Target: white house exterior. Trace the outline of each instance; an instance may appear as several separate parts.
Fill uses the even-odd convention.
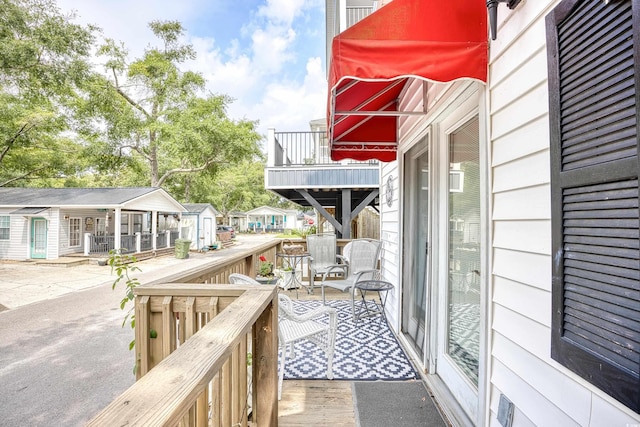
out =
[[[298,228],[301,224],[298,223],[297,216],[297,212],[294,210],[285,210],[266,206],[262,206],[246,212],[247,224],[249,230],[262,232],[290,230]]]
[[[638,366],[640,355],[638,228],[638,110],[638,80],[640,3],[636,0],[609,1],[595,0],[524,0],[511,11],[504,3],[498,4],[498,38],[490,42],[486,83],[470,78],[437,84],[426,76],[411,78],[399,97],[398,111],[421,113],[398,115],[397,160],[381,164],[380,210],[383,275],[397,286],[387,299],[388,320],[408,349],[449,420],[455,425],[504,426],[640,426]],[[600,111],[597,119],[603,130],[610,116],[630,112],[629,125],[594,138],[602,144],[617,137],[626,149],[620,166],[592,174],[596,183],[589,183],[590,174],[567,177],[574,170],[554,172],[552,165],[561,163],[554,141],[576,137],[557,123],[574,123],[589,115],[591,106],[617,96],[621,100]],[[555,186],[577,178],[586,181],[575,189],[595,187],[609,178],[605,175],[619,175],[615,182],[629,182],[625,207],[617,209],[630,225],[624,228],[625,219],[580,219],[595,209],[588,199],[575,217],[552,196],[560,193],[563,201],[573,198],[572,187],[559,193]],[[608,266],[600,254],[583,261],[570,248],[568,230],[572,219],[593,225],[595,238],[617,242],[606,230],[620,226],[620,245],[628,246],[627,258]],[[576,324],[578,338],[572,338],[565,319],[581,309],[575,302],[553,300],[571,291],[570,270],[586,270],[584,282],[599,280],[592,293],[577,297],[585,308],[594,301],[594,327]],[[593,69],[591,78],[582,76],[586,100],[581,104],[561,111],[554,106],[580,97],[583,92],[565,88],[562,97],[554,90],[568,75],[554,71],[551,59],[558,57],[566,69]],[[599,364],[561,354],[571,342],[582,343]],[[620,333],[607,344],[609,333],[598,334],[599,318],[610,318]],[[584,39],[577,50],[554,52],[555,36],[568,45]],[[562,230],[565,248],[557,249],[553,230]],[[587,51],[580,67],[573,65],[567,55],[580,56]],[[607,378],[611,359],[622,374]],[[606,41],[619,36],[620,49],[608,48]],[[608,67],[607,58],[621,57],[621,63]],[[622,289],[620,298],[608,292],[613,285]],[[554,203],[569,212],[558,216]],[[604,92],[621,84],[626,90]],[[437,15],[440,2],[432,2],[433,12]],[[601,200],[623,198],[612,193]],[[573,169],[595,167],[586,163]],[[609,156],[606,152],[588,157]]]
[[[182,214],[182,218],[180,226],[181,230],[182,238],[191,240],[190,248],[195,250],[202,249],[203,247],[212,245],[216,240],[216,230],[217,228],[216,217],[218,213],[209,203],[185,203],[183,205],[187,211]]]
[[[55,259],[69,254],[106,255],[112,249],[123,249],[132,253],[169,247],[179,236],[178,226],[180,217],[185,208],[162,189],[149,187],[137,188],[14,188],[2,187],[0,191],[0,259],[14,260],[35,259]]]

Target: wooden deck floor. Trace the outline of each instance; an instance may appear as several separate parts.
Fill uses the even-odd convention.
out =
[[[308,380],[285,380],[281,399],[278,406],[278,421],[280,427],[295,427],[312,425],[316,427],[325,426],[356,427],[355,408],[352,393],[352,383],[348,381]]]
[[[352,381],[318,380],[285,380],[283,384],[282,398],[279,402],[279,414],[278,419],[280,427],[297,427],[301,426],[328,427],[332,426],[343,427],[357,427],[355,411],[356,413],[352,392]],[[305,289],[298,290],[298,300],[321,300],[321,289],[316,286],[312,295],[308,294]],[[333,300],[350,298],[350,294],[327,288],[325,298]],[[295,290],[285,291],[293,299],[297,299]]]

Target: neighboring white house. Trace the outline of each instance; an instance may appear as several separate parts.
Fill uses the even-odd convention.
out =
[[[233,226],[236,232],[244,232],[248,231],[247,214],[244,212],[233,211],[228,214],[229,221],[228,225]]]
[[[505,426],[640,426],[640,289],[638,155],[640,3],[636,0],[539,0],[502,2],[452,2],[393,0],[334,39],[329,78],[329,131],[332,150],[340,158],[378,158],[387,162],[381,165],[380,194],[383,277],[396,285],[386,302],[388,320],[412,355],[444,413],[454,425]],[[487,3],[497,8],[497,39],[487,43]],[[403,22],[408,38],[398,37]]]
[[[191,240],[190,248],[198,250],[206,246],[212,245],[216,239],[216,229],[217,225],[216,220],[218,213],[209,203],[184,203],[183,205],[187,211],[183,213],[180,226],[182,235],[182,238]]]
[[[285,210],[266,206],[262,206],[246,212],[248,230],[256,232],[273,232],[296,229],[302,227],[302,221],[298,221],[297,216],[297,211],[293,210]]]
[[[54,259],[68,254],[104,255],[113,249],[123,249],[130,253],[171,247],[179,235],[179,220],[185,208],[161,188],[14,188],[0,187],[0,259],[18,260],[31,259]]]

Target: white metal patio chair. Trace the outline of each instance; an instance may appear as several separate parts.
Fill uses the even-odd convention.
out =
[[[326,306],[325,291],[325,287],[328,287],[351,293],[351,306],[353,315],[355,321],[355,290],[354,285],[357,281],[378,279],[380,275],[378,268],[378,262],[380,254],[381,242],[377,240],[367,239],[355,239],[345,246],[344,254],[348,264],[341,264],[330,267],[323,276],[321,284],[322,296],[322,301]],[[329,280],[329,275],[341,270],[345,271],[345,279]]]
[[[333,371],[332,366],[337,326],[337,313],[334,308],[322,306],[302,314],[296,314],[293,309],[293,303],[286,294],[278,293],[278,334],[279,342],[278,346],[279,356],[278,393],[278,401],[281,397],[284,369],[287,356],[287,347],[289,347],[289,358],[295,358],[294,346],[296,342],[305,339],[314,343],[324,351],[327,357],[327,379],[333,379]],[[228,277],[231,284],[260,284],[251,277],[238,273],[233,273]],[[328,323],[319,322],[317,318],[329,315]]]
[[[346,264],[346,258],[336,253],[336,234],[317,234],[307,236],[307,251],[309,254],[309,292],[313,293],[316,276],[322,276],[326,273],[328,269],[338,264]],[[338,273],[344,274],[344,270],[338,271]]]
[[[278,328],[280,361],[278,391],[278,399],[281,400],[281,395],[285,364],[287,356],[287,347],[289,347],[289,358],[295,358],[294,346],[296,342],[306,339],[314,343],[323,350],[327,358],[327,369],[326,374],[328,379],[333,379],[333,371],[332,366],[337,325],[337,310],[331,307],[322,306],[299,315],[294,312],[292,301],[286,294],[278,293],[279,303],[279,324]],[[317,321],[318,318],[329,315],[328,324]]]
[[[229,280],[231,284],[256,284],[260,285],[260,283],[253,278],[243,274],[237,273],[233,273],[229,275]]]

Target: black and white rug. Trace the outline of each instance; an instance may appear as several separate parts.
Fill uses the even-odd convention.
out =
[[[369,381],[382,380],[404,380],[417,379],[418,375],[393,333],[383,318],[377,316],[360,320],[356,326],[353,322],[350,301],[334,300],[326,303],[337,309],[337,324],[336,343],[333,362],[334,380],[365,380]],[[324,352],[311,342],[304,340],[295,345],[295,358],[286,360],[284,379],[326,379],[327,360]],[[299,314],[322,305],[321,301],[294,301],[294,308]],[[328,323],[328,315],[322,320]]]

